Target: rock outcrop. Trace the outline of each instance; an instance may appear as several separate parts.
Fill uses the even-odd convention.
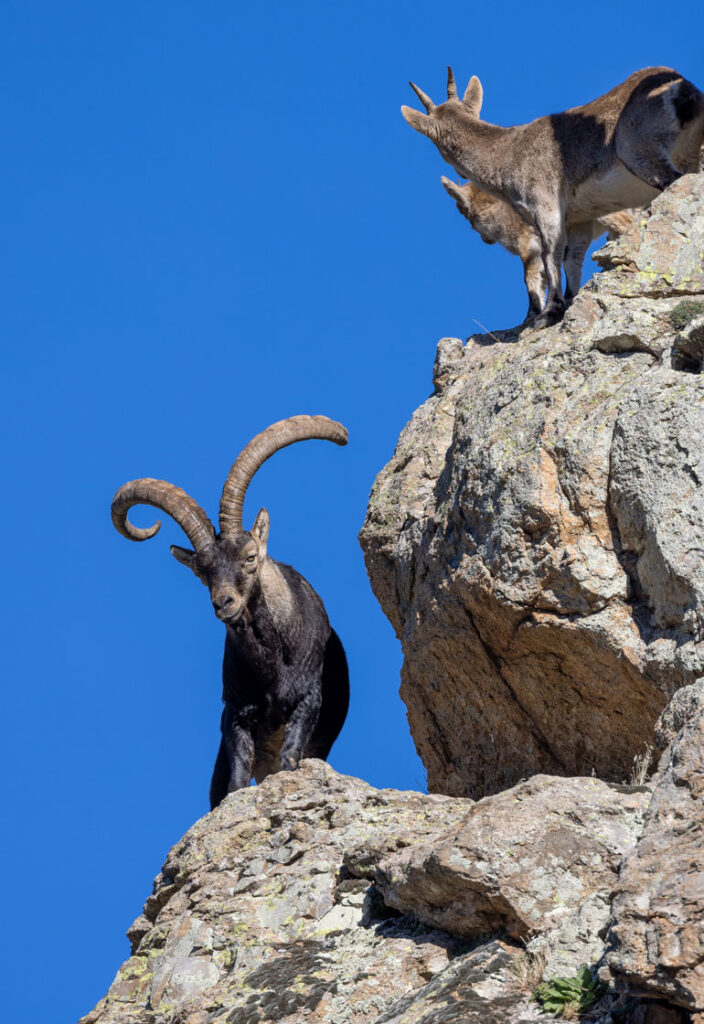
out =
[[[643,815],[651,797],[648,788],[613,787],[596,779],[538,776],[507,791],[476,803],[453,832],[413,846],[380,862],[375,878],[387,904],[415,914],[422,922],[468,938],[498,930],[526,944],[531,953],[543,952],[545,975],[572,977],[583,964],[595,964],[604,952],[601,936],[609,921],[610,897],[622,858],[634,847],[643,825]]]
[[[626,857],[614,895],[609,966],[629,989],[664,997],[670,1002],[694,1010],[704,1011],[704,707],[700,704],[695,710],[690,702],[692,717],[685,721],[665,753],[653,782],[653,796],[646,817],[644,832],[638,844]]]
[[[419,408],[401,435],[394,457],[376,480],[360,537],[372,586],[403,645],[402,693],[417,749],[427,768],[430,791],[479,798],[536,774],[589,775],[620,783],[630,778],[634,760],[652,746],[655,721],[672,694],[704,673],[704,376],[700,373],[704,349],[704,178],[689,174],[667,190],[626,234],[600,251],[604,271],[583,288],[561,324],[541,332],[526,329],[439,342],[435,368],[435,393]]]
[[[550,1020],[529,997],[542,975],[573,973],[583,962],[597,962],[603,945],[596,932],[605,925],[617,862],[636,842],[649,796],[645,789],[623,791],[594,779],[537,779],[475,805],[470,800],[375,789],[356,779],[340,776],[321,761],[306,761],[297,772],[273,774],[260,786],[235,793],[197,823],[171,851],[140,916],[128,932],[133,950],[106,996],[81,1024],[314,1024],[519,1024]]]
[[[440,342],[435,367],[435,393],[413,416],[374,488],[361,538],[372,584],[404,647],[402,692],[434,795],[380,790],[313,760],[228,797],[174,846],[129,936],[133,949],[107,994],[82,1024],[524,1024],[555,1020],[530,999],[536,984],[555,976],[588,979],[594,1024],[703,1024],[704,1014],[704,310],[704,192],[704,178],[681,178],[627,233],[598,256],[606,270],[583,289],[560,326]],[[665,751],[651,785],[620,785],[655,742]]]
[[[511,990],[508,968],[516,951],[495,943],[471,955],[458,939],[387,908],[370,878],[378,860],[415,842],[430,841],[461,821],[471,801],[392,791],[378,791],[359,780],[339,776],[322,761],[306,761],[298,771],[275,774],[259,786],[239,791],[194,825],[170,853],[143,911],[129,932],[134,954],[122,967],[106,997],[82,1024],[186,1024],[324,1021],[347,1024],[393,1019],[396,1003],[411,992],[424,993],[425,1004],[443,1001],[443,983],[426,993],[425,986],[451,968],[453,979],[464,979],[467,1005],[487,1012],[487,999],[476,986],[490,976],[503,995],[501,1017],[468,1016],[467,1020],[525,1020],[521,1013],[511,1017],[509,1009],[526,1003],[525,994]]]

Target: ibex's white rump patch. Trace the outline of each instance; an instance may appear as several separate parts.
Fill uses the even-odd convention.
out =
[[[478,78],[473,77],[460,101],[452,72],[448,67],[448,100],[438,106],[411,82],[427,113],[402,106],[403,117],[416,130],[430,138],[454,169],[481,189],[509,203],[522,218],[538,232],[548,291],[546,306],[534,322],[540,327],[560,320],[566,305],[560,277],[569,224],[587,223],[624,208],[644,206],[682,174],[697,170],[704,136],[704,94],[672,69],[661,67],[637,71],[613,90],[588,104],[520,126],[500,127],[480,120],[483,91]]]
[[[537,231],[518,215],[508,203],[488,194],[471,183],[457,184],[443,176],[441,180],[446,191],[455,201],[459,210],[486,244],[498,243],[510,252],[520,257],[524,268],[524,279],[529,299],[529,305],[526,320],[531,320],[543,310],[546,285],[540,237]],[[569,302],[579,289],[583,264],[587,249],[593,240],[607,232],[610,240],[622,234],[633,222],[635,211],[623,210],[592,221],[566,224],[566,246],[563,260],[566,280],[565,300]]]

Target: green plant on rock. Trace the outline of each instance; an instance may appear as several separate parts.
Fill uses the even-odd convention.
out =
[[[704,301],[690,300],[684,300],[681,301],[669,311],[668,317],[674,330],[679,331],[683,330],[694,318],[704,313]]]
[[[537,986],[533,993],[533,999],[539,1003],[544,1011],[560,1015],[585,1014],[602,994],[603,986],[592,974],[587,966],[583,966],[574,977],[568,978],[553,977],[548,981]]]

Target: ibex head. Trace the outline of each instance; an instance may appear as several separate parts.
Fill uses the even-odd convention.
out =
[[[400,109],[407,123],[417,131],[427,136],[441,148],[444,140],[457,122],[457,114],[461,113],[475,119],[479,118],[483,96],[482,85],[475,75],[470,80],[461,101],[459,97],[452,69],[448,66],[447,101],[437,106],[421,89],[412,82],[409,83],[425,108],[426,114],[404,105]]]
[[[129,509],[135,504],[148,504],[167,512],[182,528],[192,544],[192,549],[171,545],[171,553],[180,563],[187,566],[208,587],[216,616],[231,627],[242,620],[244,611],[260,586],[262,570],[267,560],[267,543],[270,521],[268,510],[261,508],[250,531],[242,528],[242,510],[247,487],[262,464],[277,451],[297,441],[316,438],[329,440],[340,445],[347,444],[347,431],[342,425],[323,416],[301,415],[277,422],[256,436],[242,451],[228,473],[221,497],[219,517],[220,533],[216,535],[213,525],[202,508],[181,489],[165,481],[143,478],[126,483],[114,495],[111,511],[113,525],[122,535],[134,541],[143,541],[155,535],[160,528],[160,521],[147,528],[136,528],[127,517]]]

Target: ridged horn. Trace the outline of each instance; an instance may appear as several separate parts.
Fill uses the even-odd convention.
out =
[[[346,428],[341,424],[321,415],[298,415],[275,423],[254,437],[242,451],[230,469],[224,486],[220,503],[219,521],[221,534],[232,539],[242,532],[242,512],[246,491],[257,470],[277,451],[298,441],[310,439],[325,439],[340,445],[347,444],[348,434]]]
[[[169,514],[187,535],[194,550],[198,552],[213,543],[215,535],[214,529],[204,510],[185,491],[165,481],[149,478],[142,478],[125,483],[114,495],[111,508],[111,516],[114,527],[125,537],[134,541],[141,541],[151,538],[159,531],[161,524],[160,520],[150,527],[138,528],[129,521],[127,515],[130,508],[138,504],[151,505]]]
[[[408,82],[424,106],[428,114],[435,108],[435,105],[431,99],[417,86],[412,82]]]
[[[448,100],[455,99],[459,99],[455,79],[451,66],[447,65],[447,96]]]

